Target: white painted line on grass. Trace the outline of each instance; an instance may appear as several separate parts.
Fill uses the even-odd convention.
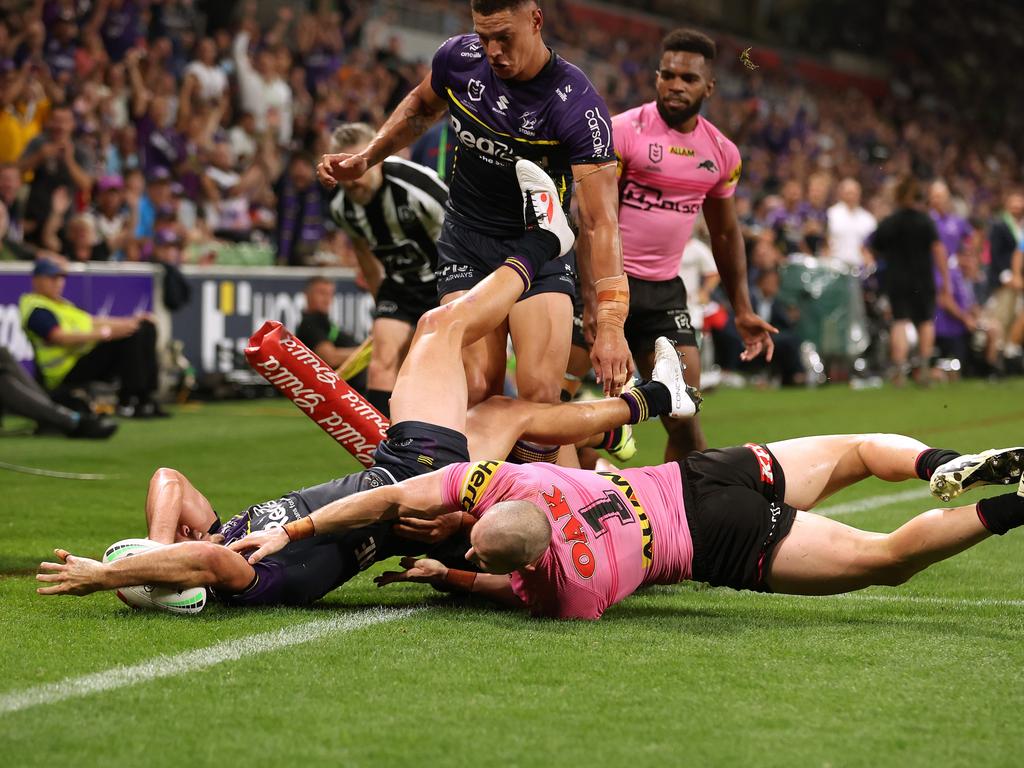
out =
[[[115,668],[16,691],[0,696],[0,715],[69,699],[126,687],[156,679],[178,675],[233,660],[310,642],[333,634],[358,630],[372,625],[403,619],[422,609],[414,608],[381,608],[324,619],[320,619],[274,631],[241,637],[203,648],[185,651],[177,654],[160,656],[132,666]]]
[[[1024,607],[1024,599],[980,598],[962,598],[897,594],[875,594],[846,593],[836,595],[816,596],[775,594],[769,599],[801,600],[806,601],[834,599],[853,602],[885,603],[930,605],[954,607],[996,607],[1019,608]],[[759,597],[754,593],[737,593],[749,597]]]
[[[913,488],[898,492],[873,496],[844,503],[817,508],[815,512],[827,517],[837,517],[889,506],[908,501],[925,498],[930,498],[930,494],[926,486],[925,488]]]

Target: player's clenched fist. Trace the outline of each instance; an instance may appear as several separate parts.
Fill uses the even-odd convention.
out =
[[[368,167],[367,159],[361,155],[354,155],[344,153],[324,154],[316,168],[319,182],[328,189],[334,189],[340,181],[348,181],[357,179],[365,173]]]

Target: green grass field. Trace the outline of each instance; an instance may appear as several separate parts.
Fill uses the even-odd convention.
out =
[[[354,461],[287,402],[184,406],[171,421],[126,424],[108,444],[25,437],[0,437],[0,462],[115,476],[94,482],[48,479],[0,470],[0,755],[3,765],[194,765],[525,766],[529,765],[1012,766],[1024,763],[1024,535],[1017,531],[933,568],[899,589],[872,589],[847,598],[799,598],[757,595],[685,585],[648,590],[611,609],[598,624],[538,621],[444,598],[426,587],[404,585],[378,590],[367,572],[310,610],[235,610],[213,605],[194,618],[131,612],[110,593],[77,599],[35,596],[34,568],[56,545],[95,558],[114,540],[144,534],[143,507],[148,476],[160,464],[182,469],[211,499],[224,518],[245,506],[356,468]],[[706,400],[705,428],[713,446],[831,432],[896,431],[966,452],[1024,441],[1024,381],[997,384],[967,383],[926,390],[716,392]],[[869,481],[828,503],[849,524],[887,531],[931,505],[904,492],[916,486]],[[656,463],[664,444],[659,425],[642,427],[639,463]],[[46,687],[37,704],[12,712],[7,705],[27,690]],[[902,498],[858,505],[858,501],[896,493]],[[71,688],[93,692],[61,699]]]

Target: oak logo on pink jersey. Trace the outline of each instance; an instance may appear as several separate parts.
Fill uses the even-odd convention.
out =
[[[589,539],[582,523],[573,513],[568,504],[562,491],[556,486],[552,486],[551,492],[541,494],[547,505],[555,522],[561,521],[561,532],[564,542],[571,544],[571,554],[575,570],[583,579],[591,579],[596,569],[596,564],[593,553],[588,544]]]

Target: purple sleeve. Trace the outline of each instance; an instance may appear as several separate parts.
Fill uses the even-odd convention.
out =
[[[281,563],[268,559],[254,565],[255,576],[252,583],[243,591],[235,594],[220,594],[221,599],[230,604],[250,606],[279,604],[282,600],[285,567]]]
[[[579,88],[579,95],[566,101],[560,117],[558,140],[567,150],[570,164],[579,164],[602,163],[615,160],[610,114],[603,99],[585,78],[581,78],[581,82],[573,88]]]
[[[446,89],[448,82],[449,67],[448,62],[453,50],[461,43],[466,36],[462,35],[450,38],[439,47],[433,58],[431,66],[431,87],[440,98],[446,98]]]
[[[57,319],[53,312],[47,309],[37,307],[30,314],[26,324],[28,329],[40,338],[45,340],[49,338],[50,333],[59,326]]]

